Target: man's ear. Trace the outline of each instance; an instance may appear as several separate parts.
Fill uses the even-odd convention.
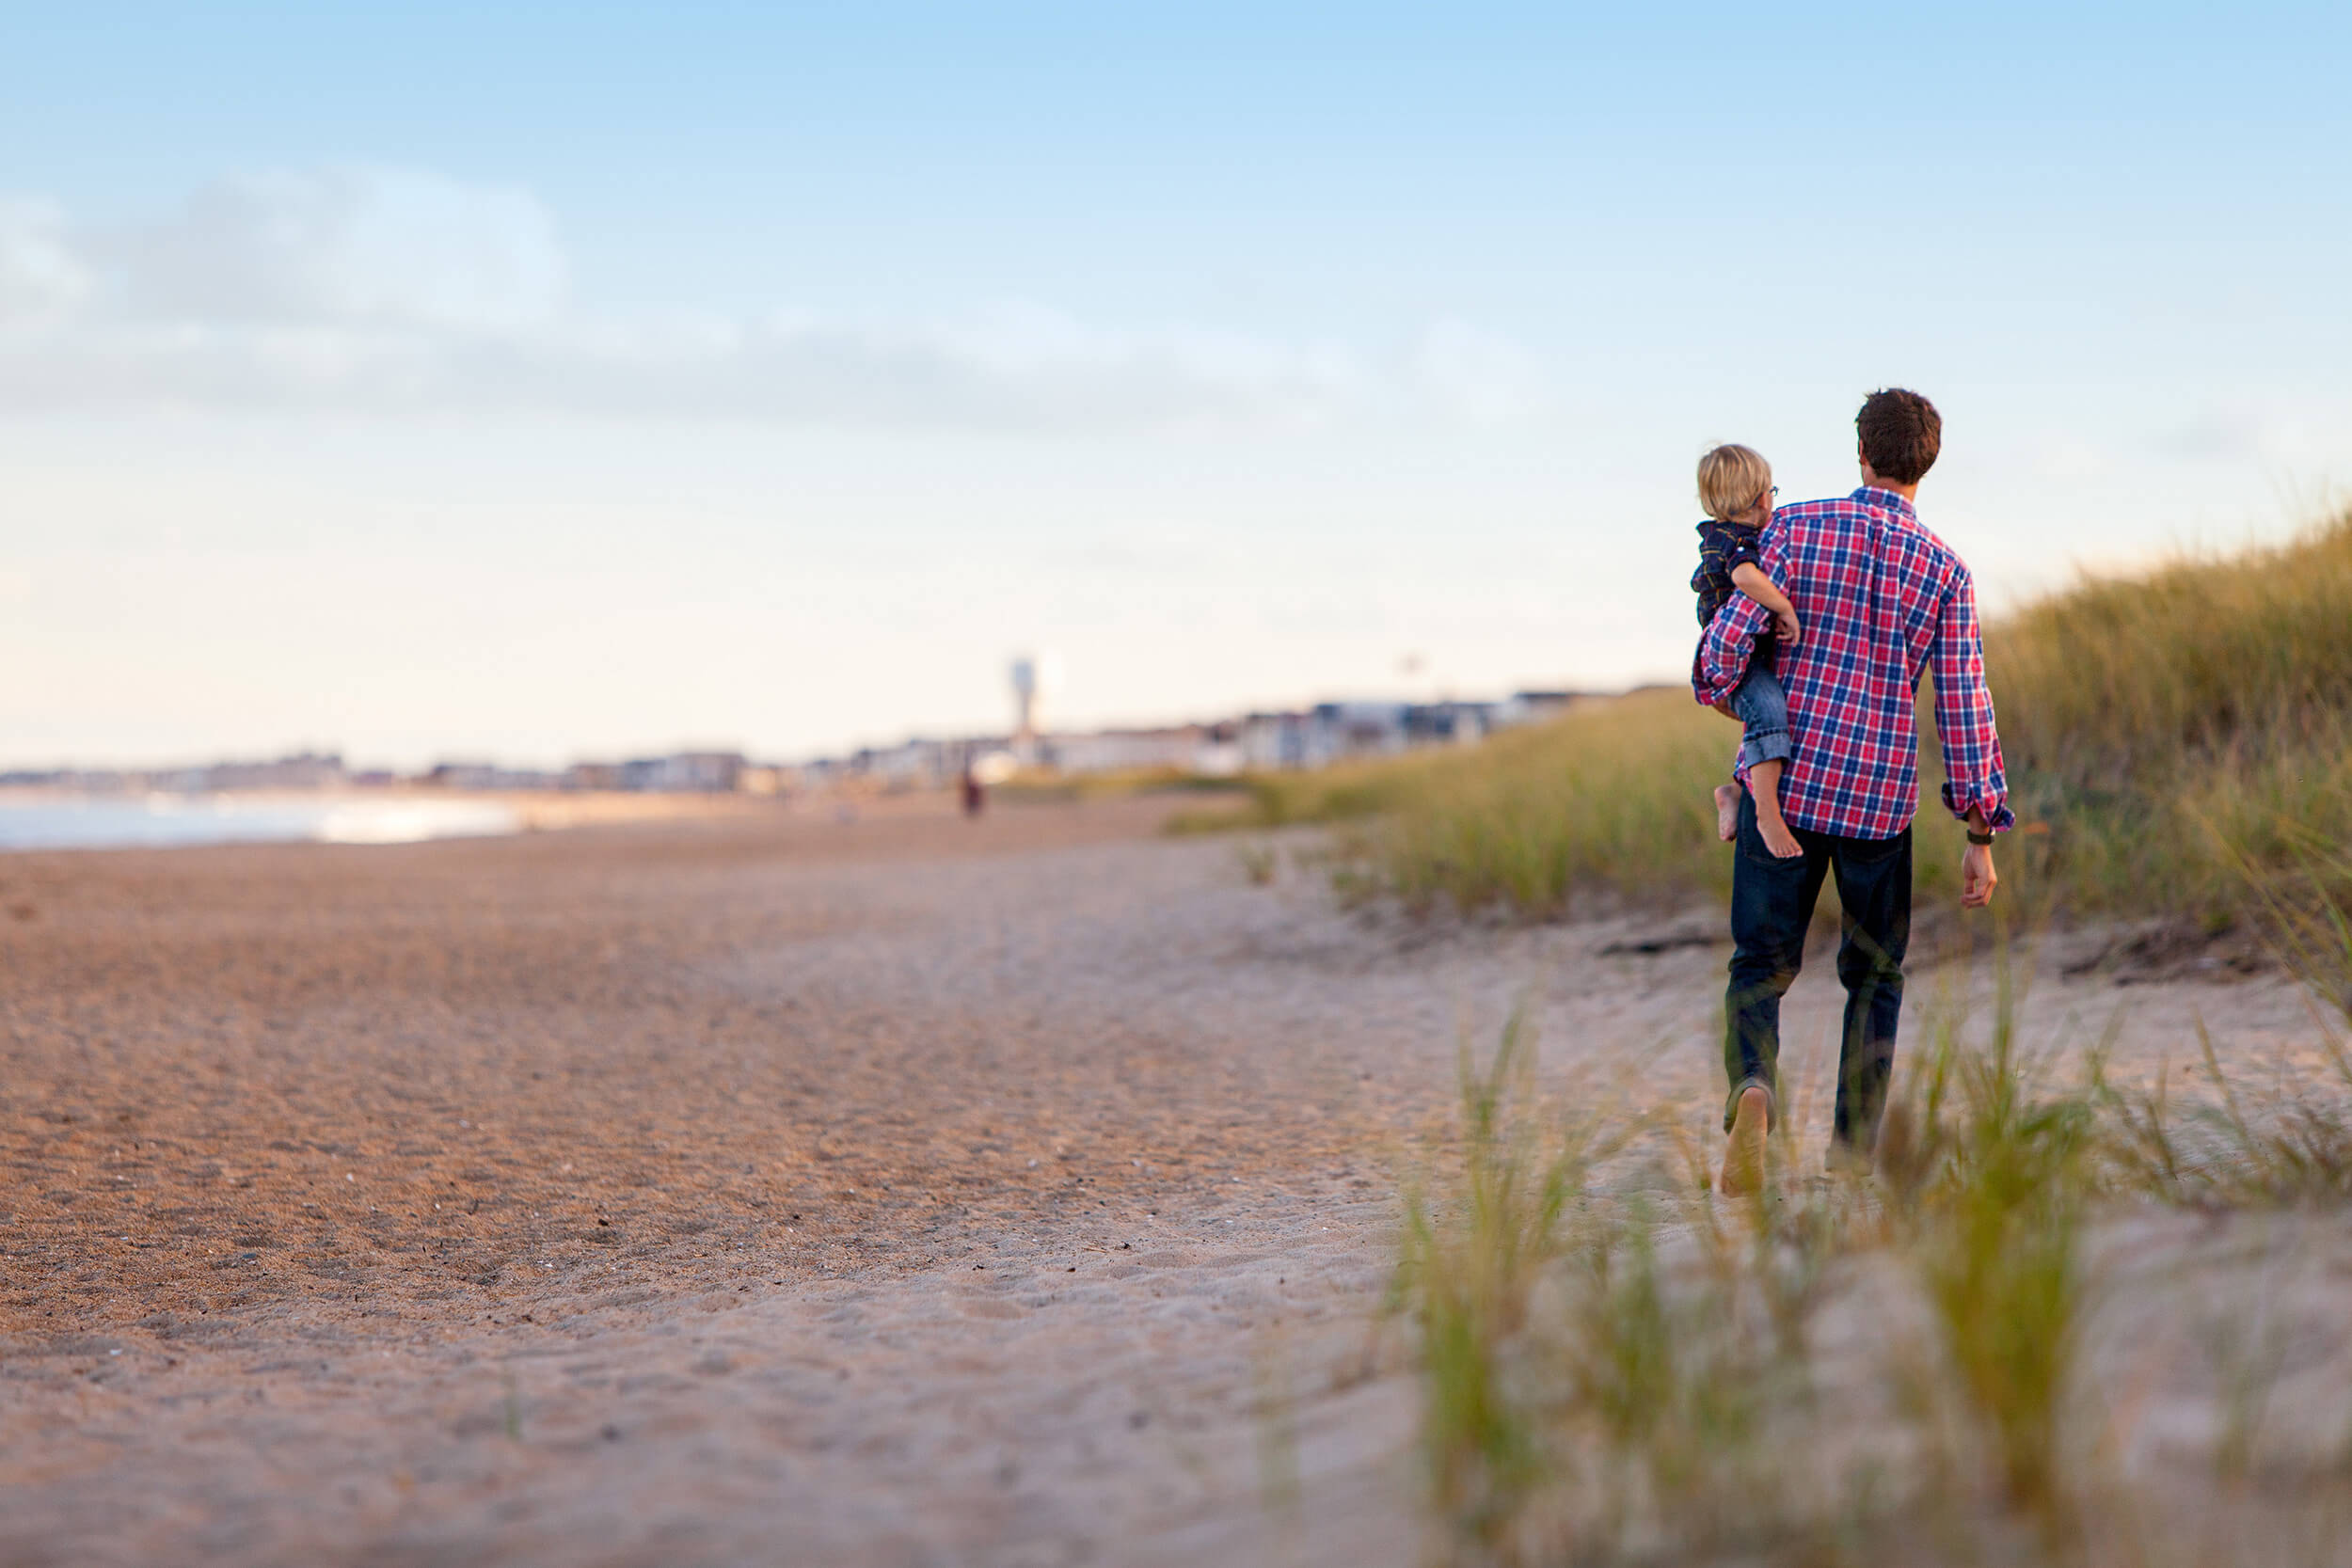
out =
[[[1861,478],[1866,485],[1876,484],[1877,477],[1867,456],[1867,452],[1859,439],[1857,439],[1857,461]]]

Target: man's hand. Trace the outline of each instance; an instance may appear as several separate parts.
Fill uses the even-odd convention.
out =
[[[1780,643],[1786,647],[1795,647],[1801,642],[1802,629],[1798,617],[1792,609],[1772,611],[1772,618]]]
[[[1738,713],[1727,699],[1711,705],[1714,711],[1725,718],[1737,721],[1741,721]]]
[[[1970,843],[1964,849],[1962,871],[1962,903],[1963,909],[1982,909],[1990,905],[1998,882],[1992,846]]]

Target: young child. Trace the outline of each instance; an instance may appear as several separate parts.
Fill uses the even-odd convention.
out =
[[[1773,669],[1777,644],[1797,645],[1802,631],[1791,602],[1759,567],[1759,532],[1771,517],[1775,488],[1768,462],[1751,448],[1735,444],[1717,447],[1699,460],[1697,488],[1708,519],[1699,524],[1700,563],[1691,581],[1700,625],[1705,628],[1735,594],[1746,596],[1772,613],[1775,631],[1759,635],[1745,676],[1728,704],[1743,723],[1742,762],[1746,765],[1760,834],[1773,856],[1789,859],[1802,853],[1780,811],[1777,788],[1791,750],[1785,694]],[[1728,843],[1736,837],[1740,790],[1735,783],[1716,787],[1720,837]]]

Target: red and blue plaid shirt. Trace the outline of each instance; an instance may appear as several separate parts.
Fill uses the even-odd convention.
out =
[[[1780,647],[1776,671],[1787,692],[1793,754],[1778,787],[1784,815],[1792,825],[1817,832],[1872,839],[1893,838],[1910,825],[1917,810],[1915,689],[1923,670],[1932,670],[1947,779],[1943,800],[1957,817],[1979,806],[1995,831],[2012,826],[1970,573],[1957,556],[1917,521],[1912,503],[1894,492],[1866,486],[1850,497],[1778,507],[1765,534],[1760,568],[1790,597],[1802,626],[1800,645]],[[1756,634],[1771,628],[1770,613],[1743,595],[1734,595],[1711,622],[1698,647],[1692,684],[1701,704],[1726,701],[1744,674]]]

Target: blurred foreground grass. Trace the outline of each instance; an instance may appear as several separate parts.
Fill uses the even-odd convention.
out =
[[[1988,627],[1987,657],[2016,808],[2026,833],[2007,838],[2004,873],[2047,902],[2079,912],[2163,915],[2220,928],[2257,910],[2304,911],[2352,888],[2352,864],[2337,847],[2352,836],[2352,512],[2284,546],[2180,561],[2142,578],[2081,581]],[[1709,789],[1725,775],[1737,731],[1677,688],[1589,704],[1543,727],[1503,734],[1477,748],[1249,780],[1248,807],[1183,814],[1177,830],[1339,823],[1343,884],[1422,910],[1499,911],[1524,918],[1559,918],[1590,891],[1656,897],[1727,888],[1730,856],[1715,839]],[[1921,895],[1934,896],[1958,862],[1958,831],[1922,842]],[[1946,820],[1933,797],[1941,775],[1929,703],[1921,704],[1923,824]]]
[[[1907,1059],[1871,1178],[1818,1175],[1819,1150],[1775,1135],[1767,1189],[1754,1199],[1717,1198],[1703,1186],[1721,1136],[1692,1132],[1686,1107],[1644,1105],[1636,1095],[1539,1097],[1528,1033],[1515,1021],[1488,1065],[1464,1059],[1456,1132],[1409,1193],[1392,1307],[1406,1325],[1420,1374],[1425,1481],[1441,1559],[1466,1564],[1753,1563],[2296,1564],[2344,1561],[2352,1526],[2352,1354],[2344,1353],[2343,1294],[2323,1282],[2345,1266],[2343,1220],[2352,1200],[2352,1063],[2342,1021],[2315,1017],[2323,1069],[2273,1085],[2204,1051],[2203,1072],[2182,1084],[2119,1085],[2095,1051],[2071,1083],[2018,1048],[2014,994],[2004,971],[1989,1018],[1948,1004]]]

